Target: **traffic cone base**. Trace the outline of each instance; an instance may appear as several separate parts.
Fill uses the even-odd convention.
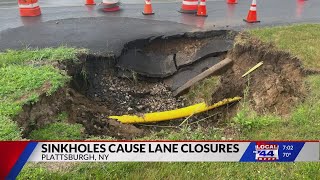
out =
[[[39,6],[38,7],[32,8],[21,8],[19,9],[20,13],[20,16],[25,17],[32,17],[41,15],[41,10]]]
[[[259,23],[262,22],[257,20],[255,21],[249,21],[245,19],[242,20],[248,23]]]
[[[102,2],[102,6],[106,9],[117,7],[119,7],[120,3],[109,4],[103,3]]]
[[[103,11],[106,12],[113,12],[121,10],[119,4],[120,6],[120,4],[119,0],[102,0],[102,3],[100,4],[103,8]]]
[[[196,14],[196,16],[204,17],[208,17],[208,15],[202,15]]]
[[[177,11],[181,13],[192,14],[196,14],[197,12],[198,4],[198,0],[183,0],[182,3],[180,10]]]
[[[142,12],[143,15],[154,15],[155,13],[154,12],[148,13],[146,13]]]
[[[120,7],[118,6],[113,6],[115,7],[105,8],[104,7],[103,11],[108,12],[113,12],[121,10],[120,9]]]
[[[86,0],[85,6],[86,5],[96,5],[95,1],[93,0]]]
[[[196,16],[208,17],[208,15],[200,14],[196,14]]]
[[[238,3],[237,0],[228,0],[227,3],[230,4],[237,4]]]

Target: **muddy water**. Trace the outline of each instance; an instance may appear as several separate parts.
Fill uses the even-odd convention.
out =
[[[45,7],[50,7],[69,6],[77,6],[82,5],[84,4],[86,0],[39,0],[39,2],[40,6]],[[17,0],[0,0],[0,9],[5,8],[16,8],[17,6]],[[144,2],[144,0],[120,0],[122,3],[127,4],[143,4]],[[152,3],[162,3],[175,2],[179,2],[183,0],[152,0]],[[98,5],[102,0],[95,0],[95,1]],[[210,1],[225,1],[223,0],[207,0]]]

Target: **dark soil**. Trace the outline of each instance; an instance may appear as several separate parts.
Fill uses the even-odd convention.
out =
[[[37,103],[25,105],[23,108],[23,112],[18,115],[15,119],[23,130],[23,135],[27,138],[32,130],[42,127],[46,125],[57,121],[57,115],[63,112],[67,112],[69,117],[68,118],[68,123],[79,123],[84,125],[85,129],[85,133],[89,135],[108,135],[113,137],[130,139],[131,138],[142,135],[143,131],[135,127],[136,126],[122,124],[114,120],[106,118],[108,114],[112,114],[110,110],[105,106],[103,104],[94,102],[83,95],[70,88],[62,88],[50,96],[42,95]]]

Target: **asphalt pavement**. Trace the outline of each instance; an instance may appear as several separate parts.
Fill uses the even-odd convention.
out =
[[[0,49],[18,49],[28,47],[33,48],[56,47],[62,45],[89,49],[93,53],[100,55],[105,55],[112,54],[119,56],[123,48],[124,44],[137,39],[145,39],[158,36],[168,36],[182,33],[192,31],[194,27],[173,22],[165,21],[155,21],[151,20],[122,17],[92,17],[90,18],[84,18],[68,19],[56,21],[52,21],[35,24],[31,26],[23,26],[18,28],[8,29],[0,32]]]
[[[125,42],[145,37],[156,36],[173,33],[180,33],[199,30],[226,29],[241,30],[239,29],[247,28],[295,23],[310,22],[318,23],[320,19],[320,0],[314,0],[303,1],[299,0],[257,0],[258,19],[262,22],[255,24],[248,24],[243,21],[247,14],[252,0],[239,0],[239,4],[229,5],[223,0],[221,1],[211,1],[207,2],[207,12],[209,16],[206,18],[188,14],[182,14],[176,11],[181,7],[181,2],[161,3],[153,3],[154,16],[146,16],[142,15],[143,4],[125,4],[121,5],[122,11],[107,13],[101,11],[99,6],[66,6],[56,7],[46,6],[41,8],[43,14],[38,17],[20,17],[17,8],[0,8],[0,50],[11,48],[23,48],[27,46],[36,47],[56,46],[62,44],[88,48],[95,51],[106,52],[102,45],[108,44],[112,51],[119,53],[118,45],[120,46]]]
[[[41,8],[42,12],[41,17],[33,18],[20,18],[17,7],[5,8],[0,6],[0,30],[26,25],[53,20],[73,18],[94,17],[126,17],[156,20],[177,22],[199,27],[211,29],[214,26],[221,28],[228,26],[233,28],[238,27],[252,27],[252,25],[248,25],[242,21],[246,16],[250,7],[251,0],[239,0],[237,5],[229,5],[223,0],[217,1],[207,1],[207,12],[209,16],[206,18],[196,17],[192,15],[181,14],[177,12],[181,6],[181,2],[159,3],[153,3],[153,7],[155,14],[154,16],[143,16],[141,13],[143,9],[143,4],[123,4],[121,12],[106,13],[99,11],[100,6],[85,6],[81,4],[74,6],[65,6],[57,7],[45,6]],[[257,5],[258,17],[261,21],[261,23],[253,26],[275,25],[299,22],[318,22],[320,18],[320,0],[309,0],[305,1],[301,0],[257,0]]]

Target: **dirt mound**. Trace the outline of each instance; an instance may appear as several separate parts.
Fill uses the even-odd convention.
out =
[[[305,97],[306,91],[303,80],[303,70],[300,61],[296,58],[285,52],[277,50],[272,44],[265,44],[243,33],[238,36],[239,38],[233,49],[228,55],[234,62],[233,66],[222,75],[221,81],[221,85],[213,95],[213,100],[216,101],[227,97],[240,96],[246,96],[246,98],[255,110],[260,113],[271,112],[281,115],[285,115],[290,112],[291,107]],[[243,78],[241,76],[251,68],[263,60],[263,65],[248,76]],[[247,94],[244,93],[247,88],[248,90]]]

